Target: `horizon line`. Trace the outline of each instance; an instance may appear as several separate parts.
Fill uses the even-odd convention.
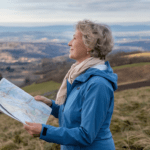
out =
[[[72,25],[72,26],[76,24],[78,22],[0,22],[0,27],[39,27],[54,26],[61,26],[61,25],[63,26]],[[120,25],[124,26],[133,25],[150,25],[150,21],[145,21],[147,22],[112,22],[114,23],[110,22],[101,22],[102,24],[115,25]]]

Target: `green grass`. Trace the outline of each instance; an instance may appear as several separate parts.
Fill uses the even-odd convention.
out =
[[[24,90],[28,93],[29,93],[34,96],[36,95],[40,95],[45,93],[48,92],[59,89],[59,88],[61,84],[53,81],[47,81],[49,82],[45,82],[37,84],[33,83],[34,84],[21,88]]]
[[[112,67],[113,70],[118,69],[126,68],[131,67],[133,67],[140,66],[138,67],[146,65],[150,65],[150,62],[139,62],[141,63],[137,63],[124,65]]]

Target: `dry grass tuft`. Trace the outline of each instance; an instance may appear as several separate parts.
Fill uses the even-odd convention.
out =
[[[122,92],[115,93],[115,104],[114,111],[111,124],[111,129],[115,143],[116,147],[116,150],[149,150],[150,148],[150,116],[150,91],[150,87],[144,87],[142,88],[129,90],[121,91]]]

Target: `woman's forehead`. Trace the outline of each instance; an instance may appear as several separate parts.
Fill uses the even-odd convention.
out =
[[[77,37],[78,35],[78,37],[82,36],[82,33],[78,30],[76,30],[75,35],[74,33],[73,37],[76,36]]]

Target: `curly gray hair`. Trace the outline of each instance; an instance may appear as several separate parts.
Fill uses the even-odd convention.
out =
[[[105,56],[110,52],[111,52],[114,45],[112,34],[110,29],[107,25],[95,23],[91,21],[87,20],[82,20],[84,21],[79,21],[76,25],[76,30],[79,30],[82,34],[82,39],[87,48],[93,49],[90,51],[90,55],[93,57],[96,57],[101,59],[105,59]]]

